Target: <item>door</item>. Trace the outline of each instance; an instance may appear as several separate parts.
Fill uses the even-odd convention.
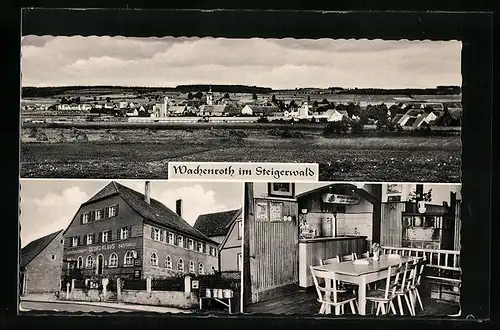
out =
[[[291,289],[295,289],[298,282],[298,204],[294,201],[287,201],[272,199],[253,199],[252,207],[253,211],[249,213],[247,221],[249,228],[249,250],[251,285],[251,302],[254,303],[276,297],[283,294]]]
[[[97,274],[100,275],[103,273],[104,259],[102,255],[99,255],[97,259]]]

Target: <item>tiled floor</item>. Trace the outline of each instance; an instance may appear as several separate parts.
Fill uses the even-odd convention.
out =
[[[250,305],[243,309],[248,313],[292,314],[311,315],[317,314],[320,308],[320,304],[317,300],[317,293],[313,290],[301,291],[270,300]],[[445,302],[439,302],[430,298],[429,292],[421,291],[422,300],[424,307],[424,312],[417,306],[417,316],[444,316],[457,313],[460,307],[457,304]],[[345,314],[350,314],[350,309],[347,305],[345,308]],[[371,307],[369,303],[367,306],[367,313],[370,313]],[[405,309],[408,316],[408,311]]]

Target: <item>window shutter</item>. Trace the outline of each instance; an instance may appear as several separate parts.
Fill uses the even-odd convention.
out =
[[[103,234],[104,233],[100,232],[98,234],[98,242],[101,243],[102,243],[103,239],[102,241]],[[108,238],[109,240],[109,237]]]
[[[112,234],[112,230],[108,230],[108,241],[112,241],[113,239]]]
[[[104,217],[105,219],[109,217],[109,207],[106,207],[102,210],[104,210]]]
[[[89,223],[91,221],[95,221],[95,211],[91,211],[93,212],[90,212],[90,216]]]
[[[132,227],[128,227],[127,236],[127,238],[130,238],[131,236],[132,231]]]
[[[117,203],[115,206],[115,216],[117,216],[119,211],[119,206]]]
[[[151,239],[154,239],[155,237],[155,228],[154,227],[150,227],[151,233]]]
[[[85,214],[81,214],[80,217],[80,224],[83,224],[83,215]]]
[[[117,239],[118,241],[121,237],[120,236],[120,230],[122,229],[118,228],[117,231],[116,241]]]
[[[95,244],[96,242],[96,236],[94,232],[92,235],[92,243]]]
[[[162,241],[163,243],[164,239],[164,231],[162,230],[160,230],[160,241]]]
[[[79,235],[77,238],[77,246],[80,246],[81,244],[81,238]]]
[[[203,244],[202,242],[203,249],[203,253],[207,253],[207,244]]]

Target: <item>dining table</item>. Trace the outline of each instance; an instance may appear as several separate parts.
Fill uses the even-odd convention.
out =
[[[334,263],[313,267],[319,270],[331,272],[335,273],[335,279],[342,282],[354,284],[359,286],[358,293],[358,314],[362,315],[366,315],[366,290],[367,284],[379,281],[387,278],[390,275],[388,271],[390,267],[394,266],[418,259],[418,257],[412,256],[388,255],[380,255],[378,260],[373,260],[373,257],[366,258],[357,260],[366,260],[367,264],[360,264],[359,261],[347,261],[336,263]],[[326,313],[331,313],[331,306],[328,304]],[[330,280],[324,285],[330,286]]]

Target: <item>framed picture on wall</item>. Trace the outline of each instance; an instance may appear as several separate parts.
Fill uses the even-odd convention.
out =
[[[387,194],[397,194],[402,192],[402,184],[388,184],[387,187]]]
[[[268,183],[268,196],[273,197],[295,198],[295,184],[293,183]]]

